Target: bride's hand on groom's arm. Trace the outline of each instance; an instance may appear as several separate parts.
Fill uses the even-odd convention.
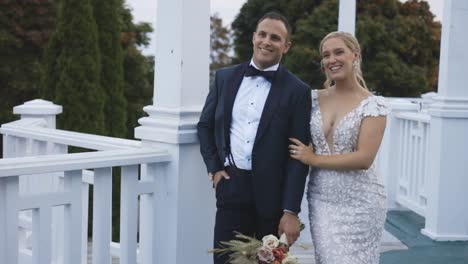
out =
[[[312,147],[304,144],[299,140],[294,138],[290,138],[288,139],[292,142],[289,146],[289,153],[291,158],[298,160],[307,165],[314,165],[314,161],[316,156]]]

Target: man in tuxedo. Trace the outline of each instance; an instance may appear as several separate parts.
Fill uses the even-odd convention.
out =
[[[289,138],[295,138],[308,143],[310,136],[309,129],[311,105],[310,88],[280,64],[281,58],[290,49],[290,27],[286,18],[275,12],[266,13],[258,22],[256,30],[253,34],[253,56],[249,62],[218,70],[213,85],[208,95],[197,127],[202,155],[216,192],[217,206],[214,240],[215,249],[220,247],[219,242],[233,239],[236,231],[259,239],[268,234],[286,234],[289,244],[294,243],[299,236],[300,224],[297,215],[300,209],[308,167],[296,160],[290,158],[288,148]],[[214,255],[215,264],[226,263],[229,256]]]

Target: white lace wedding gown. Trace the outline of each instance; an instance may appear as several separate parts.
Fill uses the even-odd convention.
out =
[[[309,203],[309,214],[311,234],[315,249],[316,264],[379,264],[379,249],[386,213],[386,193],[373,164],[369,170],[340,171],[315,168],[311,168],[307,194],[307,199]],[[356,149],[361,122],[366,116],[380,116],[388,114],[388,109],[385,105],[384,98],[376,96],[371,96],[365,99],[355,108],[345,116],[336,127],[333,136],[333,145],[329,146],[323,132],[322,123],[322,116],[318,102],[317,91],[312,90],[312,110],[310,127],[315,154],[325,155],[340,154],[352,152]]]

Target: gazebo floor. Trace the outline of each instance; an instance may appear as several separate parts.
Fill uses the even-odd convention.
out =
[[[384,233],[381,246],[381,251],[380,264],[468,264],[468,241],[464,242],[440,242],[434,241],[419,232],[424,226],[424,219],[411,211],[389,211],[387,217]],[[292,253],[299,258],[299,264],[314,264],[313,248],[311,244],[302,243],[291,248]],[[118,258],[112,257],[112,264],[119,264]],[[91,248],[89,247],[88,263],[91,263]]]

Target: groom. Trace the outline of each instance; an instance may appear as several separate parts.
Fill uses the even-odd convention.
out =
[[[268,234],[286,234],[289,244],[294,243],[299,236],[300,224],[297,215],[300,209],[308,167],[289,157],[288,146],[289,142],[288,138],[295,138],[309,143],[309,128],[311,104],[310,91],[308,86],[279,64],[282,57],[290,48],[290,27],[286,18],[275,12],[266,13],[258,22],[256,30],[253,34],[253,56],[249,62],[218,70],[213,85],[208,95],[197,127],[201,152],[216,191],[217,209],[214,236],[214,247],[220,248],[219,242],[233,239],[236,231],[259,239]],[[214,264],[227,263],[228,256],[214,255]]]

